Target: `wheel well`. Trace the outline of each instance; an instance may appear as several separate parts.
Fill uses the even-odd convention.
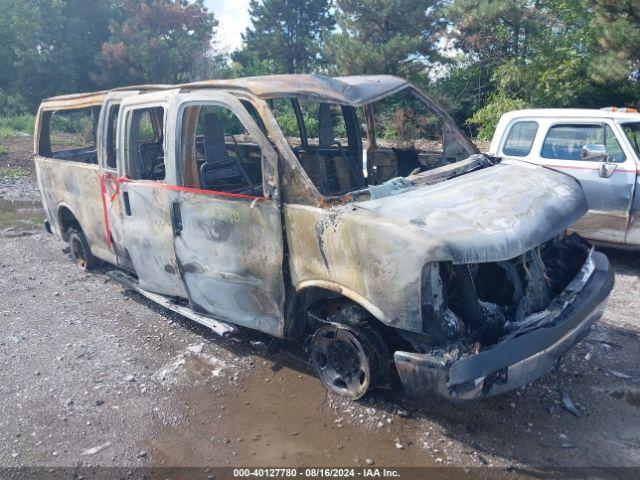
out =
[[[294,313],[292,316],[293,330],[299,332],[303,331],[307,325],[309,316],[314,316],[326,319],[348,306],[357,306],[369,313],[371,325],[386,329],[387,327],[365,307],[345,296],[330,290],[319,287],[309,287],[298,293],[295,303]]]
[[[58,213],[59,223],[61,233],[63,240],[68,241],[69,232],[72,228],[77,230],[82,231],[81,227],[77,219],[73,213],[66,206],[61,206]]]

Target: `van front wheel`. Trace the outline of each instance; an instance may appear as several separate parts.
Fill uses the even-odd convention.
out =
[[[93,269],[98,265],[98,259],[91,253],[88,242],[84,234],[80,231],[73,229],[69,230],[69,239],[70,251],[72,258],[75,263],[81,270],[86,271]]]
[[[331,322],[320,327],[314,334],[311,341],[310,350],[311,363],[319,378],[327,389],[339,395],[355,400],[364,396],[370,388],[383,385],[386,381],[388,371],[387,348],[381,336],[372,328],[363,322],[358,326],[335,322]],[[347,309],[334,316],[331,320],[346,319],[341,317],[354,317],[352,310]]]

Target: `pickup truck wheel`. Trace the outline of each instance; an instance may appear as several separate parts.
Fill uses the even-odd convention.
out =
[[[71,229],[68,236],[71,256],[75,263],[81,270],[86,271],[93,269],[98,265],[98,259],[91,253],[88,242],[82,232],[75,229]]]
[[[310,352],[312,366],[325,387],[335,393],[353,400],[359,399],[365,395],[371,386],[377,386],[385,380],[387,371],[386,347],[376,333],[368,328],[330,323],[319,328],[312,337]]]

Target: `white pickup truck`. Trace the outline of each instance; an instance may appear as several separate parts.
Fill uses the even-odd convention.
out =
[[[589,212],[571,227],[585,238],[601,243],[640,249],[640,192],[637,187],[640,156],[640,114],[630,109],[611,108],[600,110],[578,109],[539,109],[511,111],[501,117],[492,141],[489,153],[506,161],[520,160],[541,165],[570,174],[579,180],[588,200]]]

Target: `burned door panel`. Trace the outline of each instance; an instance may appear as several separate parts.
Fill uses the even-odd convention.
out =
[[[283,334],[283,306],[284,292],[282,278],[282,240],[279,209],[272,202],[265,200],[232,199],[211,195],[182,192],[178,195],[182,230],[175,236],[175,251],[192,306],[195,310],[278,336]]]
[[[103,219],[100,184],[97,166],[67,161],[36,157],[36,169],[47,215],[52,220],[60,235],[62,235],[59,214],[61,208],[68,208],[77,219],[90,245],[93,254],[106,261],[113,261],[114,257],[107,244],[105,225]]]
[[[271,200],[277,184],[277,155],[254,121],[238,99],[224,92],[200,92],[182,95],[177,100],[178,106],[168,120],[171,130],[175,129],[179,155],[177,165],[179,198],[173,206],[174,220],[175,250],[181,273],[192,307],[197,311],[278,336],[284,335],[284,284],[282,271],[283,247],[281,212],[277,200]]]
[[[142,288],[151,292],[180,297],[186,297],[186,293],[180,276],[174,253],[171,213],[171,204],[177,196],[176,192],[166,189],[161,185],[154,185],[150,182],[129,182],[122,185],[120,194],[121,200],[125,206],[122,223],[122,227],[125,237],[124,245],[132,263]]]
[[[125,177],[119,193],[122,204],[122,229],[126,255],[130,258],[142,288],[151,292],[180,297],[186,297],[186,292],[177,266],[173,244],[172,215],[171,206],[177,195],[172,184],[174,178],[173,157],[164,128],[167,100],[171,96],[170,92],[151,95],[151,101],[138,105],[134,97],[123,100],[121,116],[118,123],[118,145],[122,146],[119,152],[119,163],[124,166]]]

